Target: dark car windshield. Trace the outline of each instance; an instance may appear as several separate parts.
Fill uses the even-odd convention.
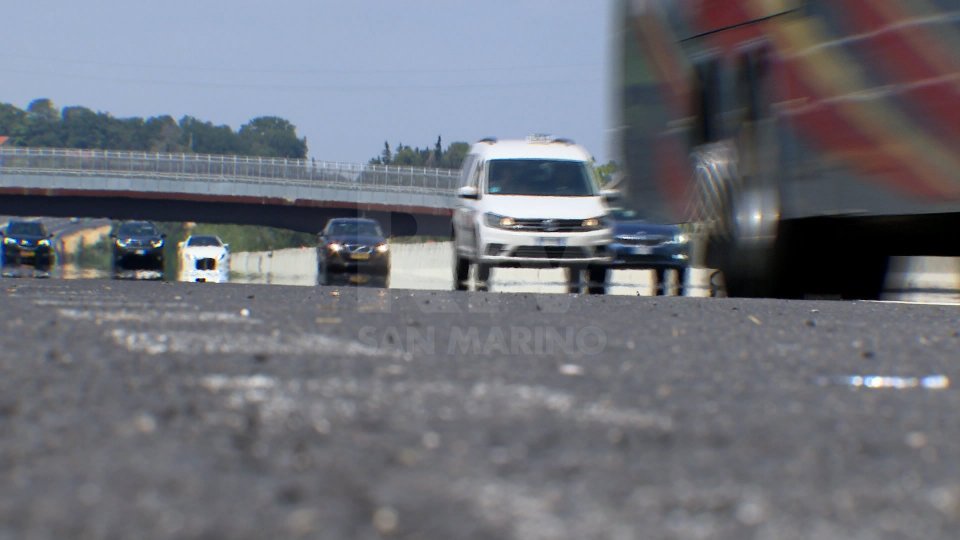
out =
[[[618,221],[642,220],[642,218],[639,213],[633,210],[618,208],[614,208],[616,209],[611,209],[609,213],[612,218]]]
[[[47,236],[45,229],[41,223],[35,222],[12,222],[7,225],[6,233],[9,235],[36,236]]]
[[[327,234],[333,236],[383,236],[379,227],[376,223],[368,221],[359,221],[345,220],[332,222],[327,229]]]
[[[127,237],[142,236],[155,236],[158,234],[156,229],[151,223],[126,223],[119,226],[118,235]]]
[[[212,236],[192,236],[188,241],[187,245],[195,247],[217,247],[222,246],[222,242],[220,241],[218,237]]]
[[[487,193],[499,195],[545,196],[597,196],[597,188],[589,172],[587,164],[581,161],[545,159],[501,159],[489,161],[488,185]]]

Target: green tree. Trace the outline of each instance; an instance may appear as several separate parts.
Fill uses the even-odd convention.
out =
[[[240,128],[239,135],[242,146],[247,154],[257,156],[302,159],[306,157],[307,150],[306,139],[297,137],[295,126],[285,119],[269,116],[255,118]]]
[[[449,169],[459,169],[468,153],[469,153],[470,145],[465,142],[453,142],[444,153],[438,164],[438,167]]]
[[[599,176],[603,185],[609,184],[620,170],[619,164],[614,161],[611,161],[605,164],[594,166],[595,170]]]
[[[204,154],[244,154],[240,140],[229,126],[224,125],[216,126],[210,122],[204,122],[189,116],[185,116],[180,120],[181,142],[188,152]]]
[[[406,146],[399,142],[395,151],[391,155],[389,144],[385,142],[385,149],[379,157],[370,159],[369,163],[375,164],[409,166],[420,167],[431,167],[455,169],[460,167],[464,158],[469,150],[469,144],[461,142],[452,143],[445,151],[442,146],[442,139],[439,135],[433,148],[428,147],[424,148]]]
[[[174,153],[183,152],[187,149],[181,142],[181,131],[180,127],[174,119],[168,115],[157,117],[151,117],[145,123],[143,129],[146,145],[145,150],[152,152]]]
[[[22,137],[24,146],[43,147],[63,147],[62,135],[59,129],[60,121],[60,113],[54,106],[52,101],[46,98],[40,98],[31,102],[27,109],[27,116],[23,131],[18,137]]]
[[[0,135],[11,137],[10,144],[19,145],[23,145],[18,139],[19,134],[21,134],[25,131],[25,127],[27,114],[20,109],[10,104],[0,103]]]

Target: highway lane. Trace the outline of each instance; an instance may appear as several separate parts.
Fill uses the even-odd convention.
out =
[[[257,285],[0,279],[0,402],[1,538],[375,538],[660,539],[955,538],[960,522],[960,396],[953,385],[959,380],[960,311],[954,306],[922,306],[885,303],[471,293]]]

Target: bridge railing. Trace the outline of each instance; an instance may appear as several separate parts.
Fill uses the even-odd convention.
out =
[[[391,191],[453,195],[459,177],[455,170],[359,164],[301,159],[268,158],[196,154],[175,154],[117,151],[7,147],[0,149],[0,173],[46,174],[81,177],[98,176],[153,179],[164,179],[218,182],[239,182],[285,186],[331,187],[375,191]]]

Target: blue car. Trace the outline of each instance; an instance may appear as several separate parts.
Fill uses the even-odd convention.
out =
[[[613,225],[613,239],[609,247],[612,259],[608,265],[608,269],[647,269],[654,270],[656,275],[655,288],[658,294],[666,294],[667,290],[666,272],[672,270],[676,271],[678,275],[677,295],[684,295],[686,269],[689,264],[689,239],[679,225],[651,223],[641,218],[635,211],[626,209],[612,209],[608,217]]]

